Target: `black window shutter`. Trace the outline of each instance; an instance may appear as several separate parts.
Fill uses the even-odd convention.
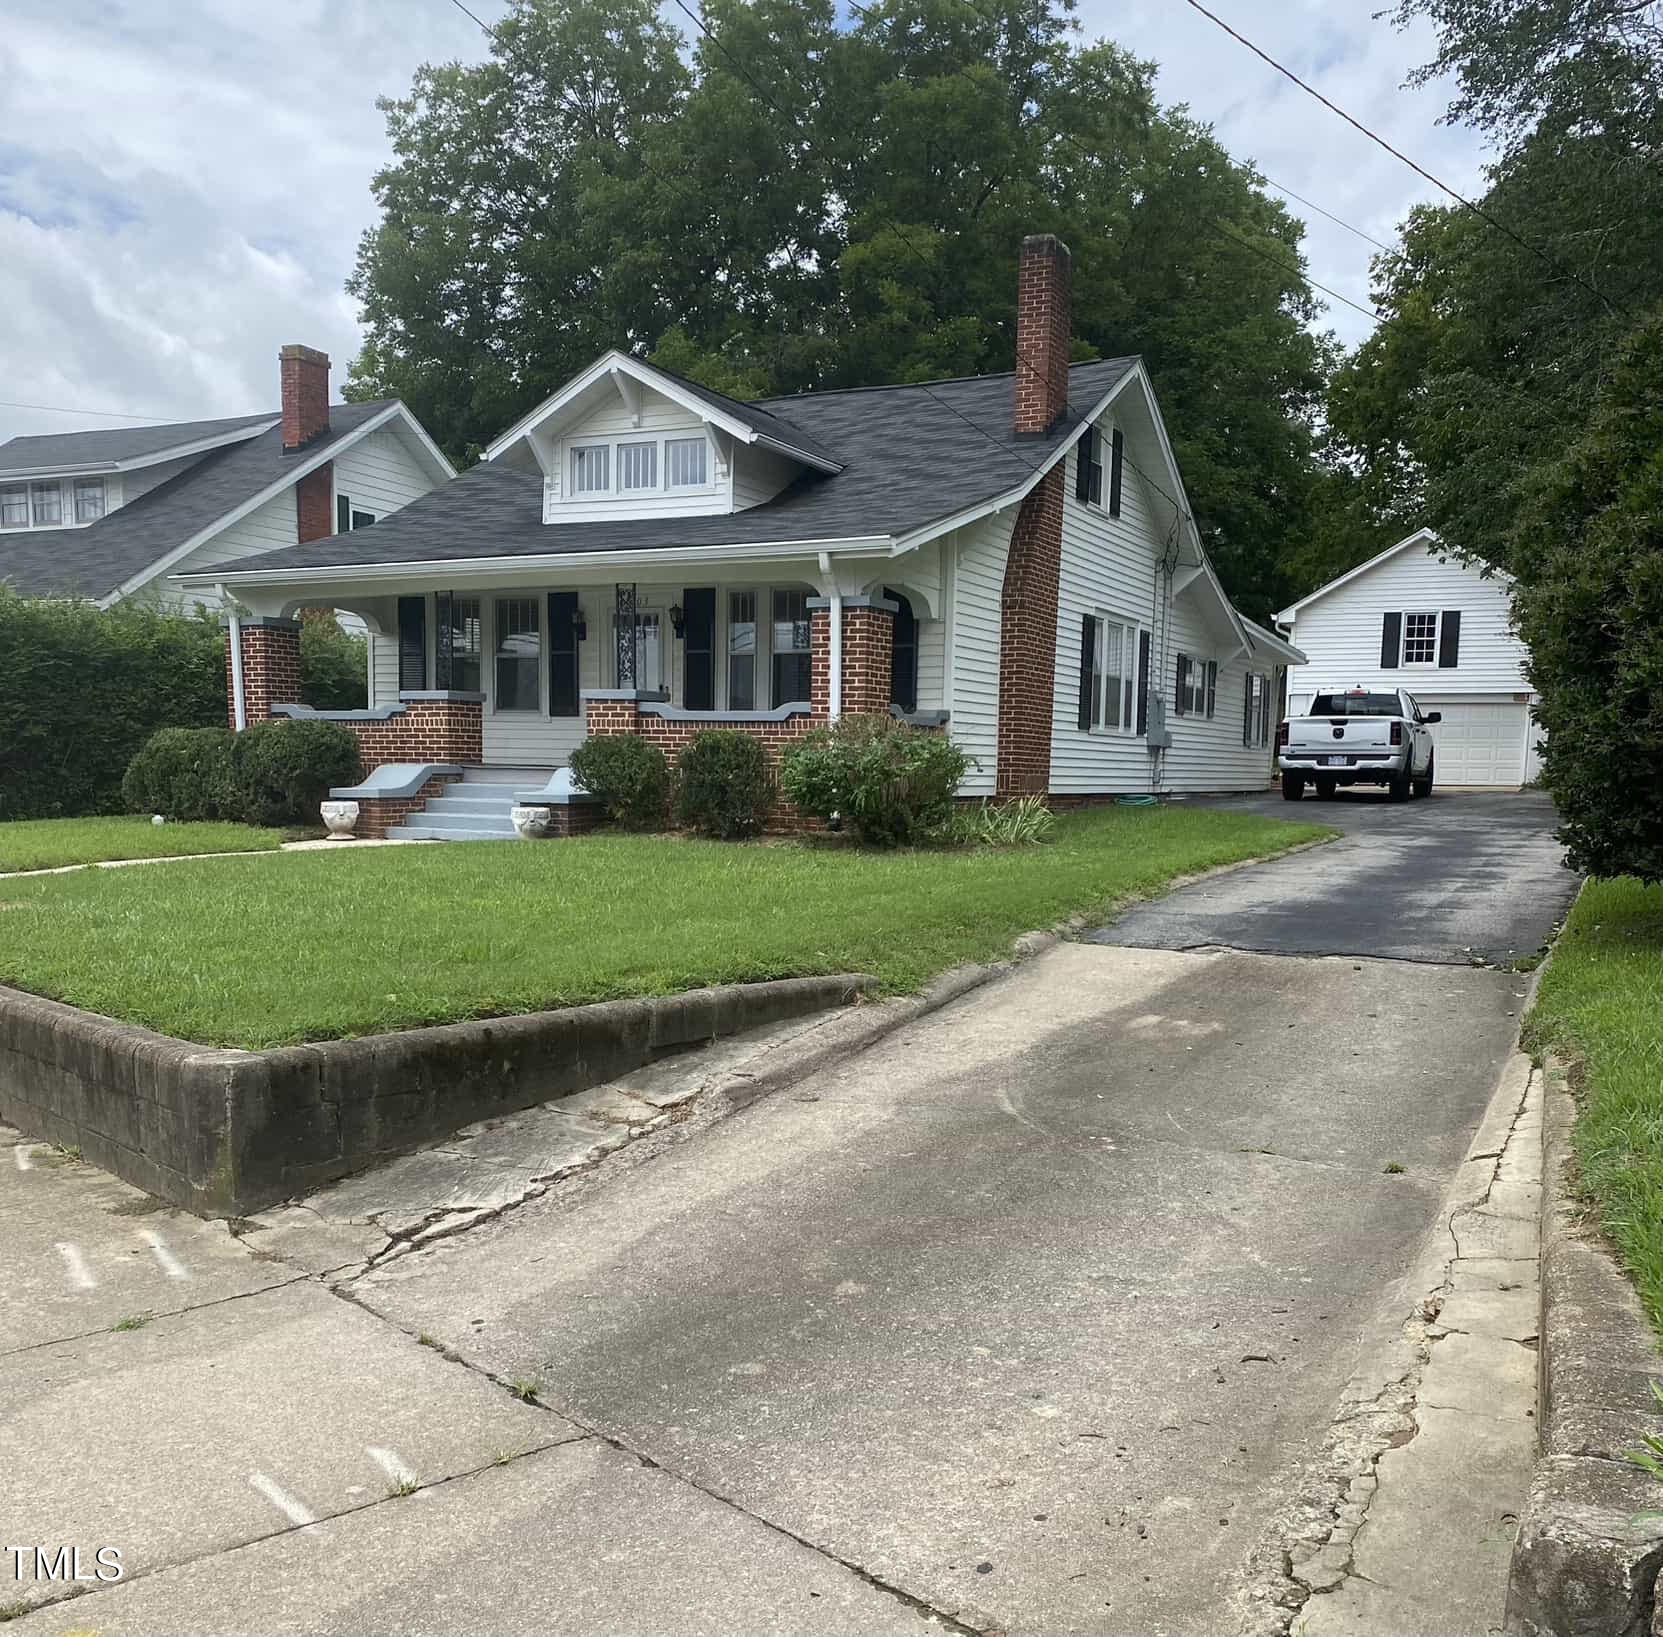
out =
[[[1208,719],[1212,719],[1215,714],[1217,676],[1218,668],[1216,661],[1209,659],[1206,663],[1205,682],[1205,714]]]
[[[891,703],[908,713],[916,711],[918,688],[918,620],[909,599],[902,594],[886,588],[883,595],[897,604],[897,610],[893,617],[891,676]]]
[[[1111,445],[1111,467],[1108,512],[1111,517],[1119,517],[1121,510],[1124,436],[1117,428],[1112,434]]]
[[[1139,636],[1137,712],[1137,733],[1141,736],[1148,734],[1148,706],[1151,641],[1149,631],[1142,631]]]
[[[1382,668],[1396,668],[1400,665],[1402,616],[1400,612],[1388,612],[1383,615],[1380,663]]]
[[[1180,654],[1177,658],[1176,666],[1174,715],[1181,716],[1187,714],[1186,708],[1187,702],[1188,676],[1191,663],[1187,655]]]
[[[423,690],[426,686],[426,596],[407,596],[398,598],[397,609],[398,630],[399,684],[400,691]]]
[[[1438,660],[1438,668],[1454,668],[1458,665],[1461,622],[1461,612],[1457,610],[1445,610],[1441,618]]]
[[[580,714],[579,667],[579,645],[576,634],[576,625],[579,609],[577,592],[550,592],[547,597],[547,614],[550,667],[549,676],[549,712],[553,717],[574,717]]]
[[[448,690],[453,686],[454,610],[454,594],[448,591],[435,593],[435,630],[434,687],[438,690]]]
[[[1076,499],[1082,502],[1088,501],[1090,497],[1091,468],[1094,460],[1095,428],[1089,426],[1077,444]]]
[[[351,526],[351,503],[349,497],[345,495],[338,495],[336,503],[336,523],[337,533],[349,532]]]
[[[682,598],[684,618],[683,661],[683,687],[684,709],[710,711],[715,710],[715,660],[714,645],[716,606],[715,588],[685,588]]]
[[[1077,726],[1084,731],[1091,726],[1097,622],[1093,615],[1082,615],[1082,625]]]

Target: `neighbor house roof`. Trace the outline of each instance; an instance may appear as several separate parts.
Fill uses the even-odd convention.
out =
[[[269,415],[270,429],[207,454],[190,467],[93,524],[74,529],[22,531],[0,534],[0,578],[25,595],[107,599],[162,558],[310,468],[399,404],[397,399],[330,405],[330,432],[296,451],[283,450],[281,425]],[[64,436],[95,438],[106,434],[87,433]]]
[[[1343,574],[1319,587],[1275,615],[1278,623],[1294,622],[1300,610],[1360,577],[1381,564],[1412,548],[1419,546],[1429,552],[1445,549],[1439,535],[1431,528],[1423,528],[1394,544]],[[1492,570],[1504,583],[1511,579],[1501,569]]]
[[[1138,370],[1135,357],[1072,365],[1069,411],[1043,435],[1016,436],[1012,428],[1012,374],[931,383],[811,393],[734,406],[757,422],[764,416],[778,428],[777,440],[816,445],[842,467],[835,473],[807,473],[762,505],[727,514],[543,523],[542,478],[495,463],[482,464],[368,529],[240,560],[215,571],[231,579],[258,572],[722,545],[765,545],[897,537],[966,512],[1030,483],[1118,383]]]
[[[276,413],[141,427],[16,436],[0,446],[0,478],[81,470],[107,470],[140,463],[147,464],[201,444],[236,440],[239,433],[249,436],[281,419]]]

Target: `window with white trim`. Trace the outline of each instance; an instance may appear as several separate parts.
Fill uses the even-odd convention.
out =
[[[571,492],[577,496],[610,493],[610,444],[601,443],[574,446],[571,451]]]
[[[697,437],[667,439],[665,445],[666,483],[669,489],[674,490],[704,487],[708,482],[708,442],[702,435]]]
[[[63,493],[61,484],[55,480],[50,482],[38,482],[31,485],[32,518],[35,526],[57,526],[63,523]]]
[[[75,522],[88,523],[100,519],[105,515],[106,503],[106,487],[104,477],[75,479],[73,489]]]
[[[1096,615],[1096,642],[1091,684],[1090,726],[1093,731],[1131,733],[1136,731],[1137,672],[1140,628],[1136,622],[1099,611]]]
[[[756,709],[756,675],[758,652],[757,594],[753,591],[734,591],[729,594],[727,634],[727,709],[734,711],[749,711]]]
[[[21,484],[0,488],[0,527],[11,528],[29,527],[30,517],[29,494],[27,486]]]
[[[1404,666],[1436,664],[1439,617],[1438,612],[1406,612],[1403,617],[1402,662]]]
[[[655,440],[620,442],[617,447],[618,459],[618,481],[620,492],[652,491],[657,489],[658,444]]]
[[[1243,743],[1250,748],[1267,748],[1270,740],[1270,710],[1271,700],[1270,677],[1265,673],[1249,672],[1244,680],[1244,710]]]

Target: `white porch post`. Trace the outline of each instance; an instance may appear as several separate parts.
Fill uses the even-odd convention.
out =
[[[225,589],[222,584],[217,589],[230,610],[228,633],[230,648],[233,724],[235,731],[240,733],[246,729],[246,701],[241,643],[241,625],[236,603],[226,595]]]
[[[842,709],[843,601],[841,590],[833,589],[829,598],[829,694],[828,707],[830,719],[840,719]]]

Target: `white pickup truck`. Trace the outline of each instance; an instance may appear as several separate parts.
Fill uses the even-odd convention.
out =
[[[1440,712],[1423,713],[1407,691],[1357,688],[1315,692],[1306,714],[1283,719],[1278,731],[1278,763],[1284,800],[1300,800],[1309,781],[1320,798],[1331,797],[1338,786],[1364,783],[1386,785],[1392,800],[1431,795],[1435,775],[1433,738],[1428,727],[1442,720]]]

